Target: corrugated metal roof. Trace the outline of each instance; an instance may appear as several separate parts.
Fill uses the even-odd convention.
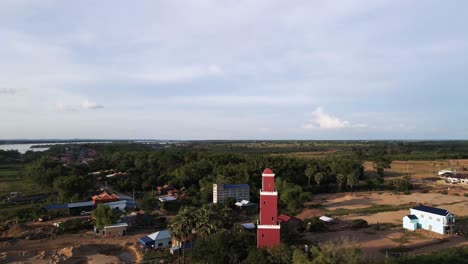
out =
[[[445,216],[450,212],[448,210],[433,207],[421,205],[413,208],[411,209],[417,210],[434,214],[438,215]]]
[[[124,222],[125,223],[121,223],[110,225],[104,226],[104,229],[109,228],[125,227],[128,227],[128,223]]]
[[[68,208],[68,204],[51,204],[53,205],[48,205],[44,206],[44,207],[46,211],[55,210],[67,209]]]
[[[149,235],[147,236],[150,238],[154,240],[157,240],[171,238],[170,232],[167,230],[163,230],[156,232]]]
[[[68,204],[68,208],[87,207],[90,206],[94,206],[94,205],[92,201],[87,201],[87,202],[71,203]]]
[[[147,236],[144,237],[142,237],[138,239],[138,240],[144,244],[150,243],[155,241]]]

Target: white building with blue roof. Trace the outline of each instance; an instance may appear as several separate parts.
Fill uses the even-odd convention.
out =
[[[428,206],[421,205],[410,209],[410,214],[403,217],[403,228],[413,231],[417,229],[422,229],[430,231],[441,234],[445,234],[449,231],[453,230],[455,222],[455,216],[447,210]]]
[[[232,198],[236,199],[237,203],[243,200],[250,201],[250,188],[248,184],[213,184],[213,203],[223,203],[226,199],[231,197]]]
[[[171,247],[172,244],[171,237],[169,230],[161,230],[144,237],[139,238],[138,241],[143,247],[148,248],[156,249],[161,248],[167,248]]]

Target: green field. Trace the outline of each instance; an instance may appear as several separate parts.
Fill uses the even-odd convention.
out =
[[[7,165],[0,165],[0,196],[6,195],[10,192],[19,192],[23,195],[35,194],[42,193],[49,191],[49,190],[39,186],[29,181],[25,178],[23,170],[25,165],[21,164],[9,164]]]

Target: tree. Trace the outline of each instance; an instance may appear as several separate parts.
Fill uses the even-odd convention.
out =
[[[292,263],[295,264],[310,264],[312,263],[309,259],[306,253],[299,249],[295,249],[293,252],[292,259]]]
[[[375,154],[372,160],[374,169],[376,169],[377,173],[380,177],[383,177],[384,175],[384,169],[392,167],[391,166],[391,164],[392,162],[390,158],[380,153],[379,154]]]
[[[325,174],[321,172],[320,172],[318,174],[317,172],[314,176],[314,179],[318,186],[320,186],[320,183],[324,180],[325,176]]]
[[[168,228],[172,235],[177,239],[182,250],[184,261],[185,259],[185,254],[183,248],[183,243],[193,238],[195,234],[196,220],[196,216],[194,213],[197,209],[194,207],[189,207],[191,206],[182,208],[169,224]]]
[[[326,243],[311,247],[312,264],[337,264],[341,263],[354,264],[359,264],[363,262],[361,255],[360,249],[355,247],[347,247],[343,244]]]
[[[95,217],[96,225],[99,228],[103,228],[104,226],[114,224],[119,218],[121,214],[122,213],[118,210],[114,210],[109,207],[110,206],[105,206],[101,204],[98,204],[97,208],[93,211],[93,216]]]
[[[305,174],[308,178],[308,186],[310,189],[311,185],[311,178],[314,177],[316,171],[315,169],[311,167],[307,167],[306,171],[305,169]]]
[[[246,232],[222,231],[209,237],[198,239],[192,254],[192,259],[194,263],[206,263],[210,264],[225,263],[239,263],[243,260],[246,259],[249,254],[254,248],[254,243],[251,242],[255,240],[255,235],[251,233]]]
[[[345,183],[346,183],[347,178],[346,177],[344,174],[338,174],[336,177],[338,191],[341,192]]]
[[[90,177],[84,176],[78,176],[73,175],[69,176],[58,177],[53,181],[53,186],[59,194],[62,201],[69,201],[69,199],[79,200],[83,198],[82,196],[86,191],[92,187],[92,181]]]
[[[358,176],[354,173],[350,174],[348,174],[346,179],[347,181],[347,185],[349,186],[351,191],[353,191],[354,186],[357,184],[358,184],[359,180]]]

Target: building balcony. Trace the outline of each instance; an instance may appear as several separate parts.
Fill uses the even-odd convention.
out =
[[[277,196],[278,192],[277,194],[277,191],[262,191],[261,189],[260,194],[261,195],[273,195]]]

